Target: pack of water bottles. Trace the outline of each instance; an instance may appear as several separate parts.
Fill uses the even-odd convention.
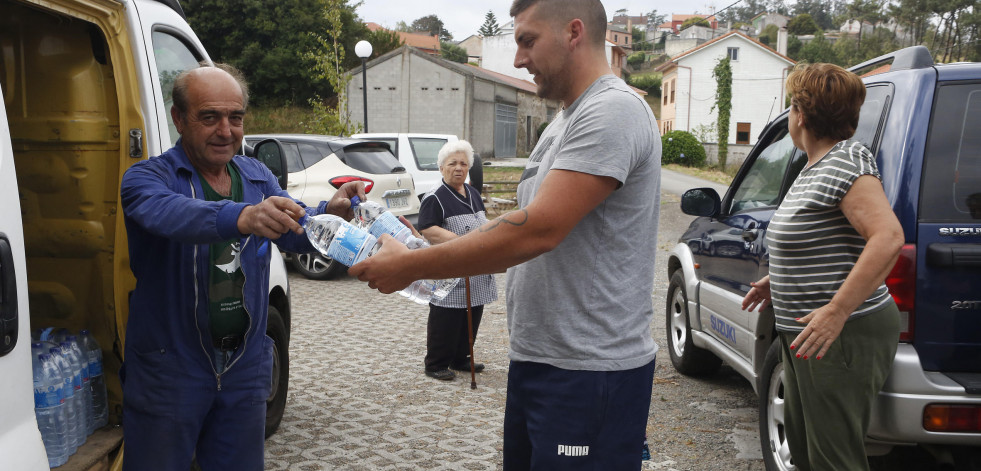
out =
[[[411,249],[430,247],[428,242],[413,235],[411,230],[399,221],[397,217],[379,204],[371,201],[361,202],[358,197],[353,197],[352,202],[355,218],[349,222],[338,216],[327,214],[312,216],[305,216],[299,220],[313,246],[324,255],[349,267],[376,253],[381,245],[377,240],[384,234],[388,234]],[[398,293],[419,304],[427,304],[432,300],[442,300],[459,282],[459,278],[442,280],[418,280]]]
[[[31,345],[36,418],[46,450],[50,467],[62,466],[68,460],[96,429],[108,424],[108,405],[101,349],[88,330],[80,330],[76,335],[67,329],[59,329],[48,327],[34,332]]]

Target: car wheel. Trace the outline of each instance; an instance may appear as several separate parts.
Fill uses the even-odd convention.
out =
[[[346,268],[344,265],[320,254],[311,253],[309,254],[291,254],[291,264],[295,270],[307,278],[317,280],[326,280],[334,277],[342,273]]]
[[[691,376],[707,375],[716,372],[721,364],[722,360],[709,351],[695,346],[693,342],[688,309],[688,302],[684,279],[683,270],[678,270],[671,276],[666,305],[666,326],[670,358],[675,369],[683,374]]]
[[[273,361],[271,389],[266,405],[265,438],[269,437],[275,433],[281,422],[284,413],[288,391],[289,369],[288,333],[286,329],[284,320],[280,312],[275,307],[270,305],[268,315],[267,335],[273,340]]]
[[[758,389],[760,397],[759,416],[759,427],[762,452],[765,466],[768,471],[789,471],[797,469],[793,464],[787,439],[784,419],[785,415],[785,402],[783,378],[784,367],[781,358],[780,341],[778,337],[771,344],[767,352],[759,378],[760,383]]]

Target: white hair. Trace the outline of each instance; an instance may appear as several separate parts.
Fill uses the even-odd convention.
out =
[[[465,140],[459,140],[457,141],[448,142],[442,146],[438,153],[437,160],[438,167],[442,168],[445,161],[449,156],[459,152],[465,153],[468,161],[468,166],[473,167],[473,149],[470,143]]]

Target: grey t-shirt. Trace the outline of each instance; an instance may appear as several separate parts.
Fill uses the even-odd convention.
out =
[[[620,187],[586,216],[554,250],[508,270],[506,293],[511,360],[543,363],[569,370],[617,371],[641,367],[653,360],[657,349],[649,328],[653,317],[652,293],[659,209],[661,144],[655,118],[647,104],[619,78],[609,74],[596,80],[577,100],[560,113],[544,132],[530,158],[518,190],[519,207],[528,206],[551,168],[616,178]]]

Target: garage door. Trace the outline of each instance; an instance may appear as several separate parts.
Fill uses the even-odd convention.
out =
[[[495,103],[494,151],[495,157],[516,157],[517,139],[517,107],[510,105],[499,103]]]

